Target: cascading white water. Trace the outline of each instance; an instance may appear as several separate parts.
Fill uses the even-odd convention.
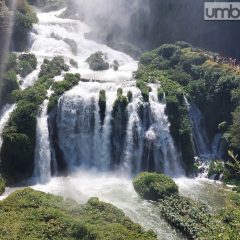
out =
[[[212,160],[217,158],[221,158],[223,153],[222,150],[221,145],[222,133],[217,133],[212,142],[210,144],[204,127],[202,123],[202,116],[201,112],[197,107],[195,104],[190,104],[186,97],[184,97],[185,103],[188,109],[192,127],[193,131],[192,133],[193,135],[193,142],[195,153],[195,154],[203,160]]]
[[[159,86],[151,84],[150,86],[152,90],[150,93],[150,106],[152,118],[152,123],[149,129],[149,132],[146,133],[146,137],[150,137],[154,142],[154,148],[155,161],[159,161],[161,163],[156,162],[154,166],[160,166],[158,165],[163,164],[163,172],[170,176],[184,176],[184,172],[183,167],[181,163],[181,158],[174,145],[174,142],[170,133],[170,128],[169,130],[170,125],[167,117],[165,113],[166,103],[159,103],[157,91]]]
[[[48,100],[45,100],[42,105],[40,113],[37,119],[36,141],[35,156],[35,161],[34,178],[35,178],[37,182],[44,183],[48,182],[51,178],[51,154],[49,138],[48,123],[48,117],[47,112]]]
[[[16,106],[15,104],[9,104],[5,105],[2,109],[0,113],[0,150],[3,142],[2,139],[2,135],[4,128],[7,124],[11,115],[11,114],[14,110]]]
[[[190,104],[187,99],[188,98],[184,97],[185,102],[188,109],[190,119],[193,131],[192,130],[193,137],[193,141],[195,153],[198,156],[202,159],[204,160],[208,160],[210,155],[211,155],[211,150],[209,146],[208,139],[204,128],[202,124],[202,115],[200,111],[194,104]]]

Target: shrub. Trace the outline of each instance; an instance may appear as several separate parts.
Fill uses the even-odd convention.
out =
[[[87,59],[86,61],[89,65],[90,69],[95,70],[93,71],[98,71],[105,70],[109,69],[109,64],[106,60],[104,56],[103,52],[99,52],[101,51],[97,52],[93,54],[88,58]]]
[[[39,72],[39,77],[46,76],[44,77],[53,78],[56,76],[61,75],[61,72],[64,71],[69,71],[69,66],[65,64],[64,59],[64,58],[60,56],[55,56],[51,61],[47,60],[44,60],[44,62],[41,67],[40,74]]]
[[[174,181],[169,177],[166,176],[162,174],[154,173],[150,173],[144,172],[140,174],[133,180],[133,184],[136,191],[141,197],[147,200],[159,201],[157,200],[162,199],[163,199],[174,194],[178,194],[178,188]]]
[[[178,49],[179,51],[179,47],[175,45],[171,44],[165,44],[163,45],[155,51],[159,54],[157,55],[161,55],[164,58],[169,59],[175,54]]]
[[[25,77],[29,74],[34,70],[36,69],[37,65],[37,59],[35,55],[33,54],[21,54],[18,58],[19,62],[18,60],[17,70],[21,77]]]

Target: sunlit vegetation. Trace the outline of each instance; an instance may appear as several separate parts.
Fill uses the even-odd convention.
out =
[[[51,106],[53,107],[60,95],[77,84],[80,79],[80,75],[66,74],[63,81],[58,83],[54,83],[53,78],[56,76],[61,75],[62,71],[66,71],[70,68],[65,63],[63,57],[54,57],[51,61],[45,59],[41,67],[38,80],[34,85],[23,90],[14,90],[10,97],[17,103],[17,107],[13,112],[8,123],[3,132],[3,143],[1,151],[1,172],[4,178],[7,182],[7,184],[12,184],[20,181],[32,176],[34,165],[34,154],[36,134],[36,118],[42,103],[47,97],[47,91],[52,85],[52,88],[55,92],[50,100]],[[36,60],[34,55],[29,54],[20,55],[20,61],[28,61],[30,66],[35,67],[36,65]],[[10,65],[15,66],[14,61]],[[14,57],[11,58],[13,61]]]
[[[136,177],[133,182],[134,187],[136,191],[143,198],[149,200],[157,201],[160,200],[177,193],[178,192],[178,188],[174,181],[170,178],[162,174],[152,173],[143,172]]]
[[[165,44],[154,50],[143,54],[140,59],[139,68],[136,74],[137,84],[141,91],[145,101],[148,101],[148,95],[149,91],[147,87],[148,83],[161,83],[161,89],[158,96],[160,101],[165,94],[167,107],[166,112],[171,123],[170,130],[176,144],[182,151],[183,159],[186,164],[188,172],[192,172],[194,168],[193,153],[190,134],[191,134],[191,126],[190,124],[184,96],[197,105],[203,115],[209,139],[212,140],[215,135],[220,132],[224,134],[225,147],[231,148],[237,153],[239,153],[240,145],[238,140],[239,132],[239,114],[240,90],[240,74],[239,70],[228,64],[215,61],[211,53],[206,52],[200,49],[194,48],[189,44],[183,42],[179,42],[175,44]],[[228,175],[229,180],[235,176]]]
[[[155,234],[151,231],[145,231],[137,224],[133,223],[130,219],[125,216],[123,212],[110,204],[99,201],[97,198],[91,198],[85,205],[78,205],[74,200],[64,200],[60,197],[28,189],[24,189],[15,192],[0,203],[1,212],[0,213],[0,238],[5,239],[7,233],[8,239],[40,239],[71,240],[84,239],[88,240],[99,239],[137,240],[152,240],[157,239]]]
[[[227,198],[228,202],[227,207],[215,214],[211,214],[207,206],[193,201],[178,194],[178,188],[172,179],[163,175],[155,173],[142,173],[133,180],[134,187],[138,194],[144,199],[158,201],[160,213],[166,220],[171,225],[180,231],[185,236],[189,239],[215,240],[230,239],[239,239],[240,222],[239,207],[239,193],[229,193]]]

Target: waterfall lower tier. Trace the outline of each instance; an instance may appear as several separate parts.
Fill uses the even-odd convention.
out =
[[[59,148],[63,155],[64,160],[69,170],[75,169],[79,167],[86,168],[94,168],[104,171],[109,170],[122,169],[124,172],[135,173],[142,171],[154,171],[163,172],[169,175],[174,176],[184,175],[184,172],[179,155],[175,148],[173,140],[170,134],[168,120],[165,114],[165,104],[158,101],[157,94],[157,86],[151,85],[152,90],[149,103],[143,102],[141,92],[136,87],[128,86],[123,86],[123,96],[117,96],[118,85],[114,83],[101,83],[91,82],[89,83],[81,83],[62,97],[59,102],[57,114],[57,124]],[[103,122],[100,116],[99,99],[99,93],[103,89],[106,93],[106,109]],[[125,103],[126,95],[130,90],[133,95],[129,103]]]
[[[47,112],[48,100],[45,100],[42,105],[40,113],[38,117],[37,118],[37,124],[36,139],[35,160],[34,179],[35,177],[37,181],[41,183],[45,183],[49,181],[51,177],[51,154],[49,137],[48,124],[48,117]]]
[[[193,145],[195,152],[195,156],[199,157],[202,161],[207,161],[217,159],[221,159],[221,158],[223,154],[223,150],[221,144],[222,135],[221,133],[217,133],[212,142],[211,144],[210,141],[207,136],[203,122],[203,117],[201,112],[197,107],[195,104],[190,104],[185,96],[185,102],[189,112],[189,117],[191,122],[192,128]]]

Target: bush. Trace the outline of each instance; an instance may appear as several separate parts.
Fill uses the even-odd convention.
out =
[[[163,45],[155,51],[159,54],[157,55],[161,55],[163,58],[170,59],[176,52],[177,51],[179,50],[179,47],[175,45],[171,44],[165,44]]]
[[[39,77],[46,76],[44,77],[53,78],[56,76],[62,75],[61,74],[61,72],[64,71],[69,71],[69,66],[65,64],[64,59],[64,58],[60,56],[56,56],[50,61],[46,59],[42,65],[41,68],[39,75]]]
[[[104,56],[103,52],[99,52],[101,51],[97,52],[91,55],[86,61],[89,65],[90,69],[91,69],[95,71],[100,71],[109,69],[109,64],[106,60]]]
[[[133,184],[136,191],[141,197],[147,200],[149,200],[158,201],[159,199],[163,199],[174,194],[178,194],[178,188],[174,181],[169,177],[166,176],[162,174],[144,172],[140,174],[133,180]]]
[[[34,70],[36,69],[37,65],[37,59],[35,55],[33,54],[21,54],[18,58],[17,70],[21,77],[25,77],[29,74]]]

